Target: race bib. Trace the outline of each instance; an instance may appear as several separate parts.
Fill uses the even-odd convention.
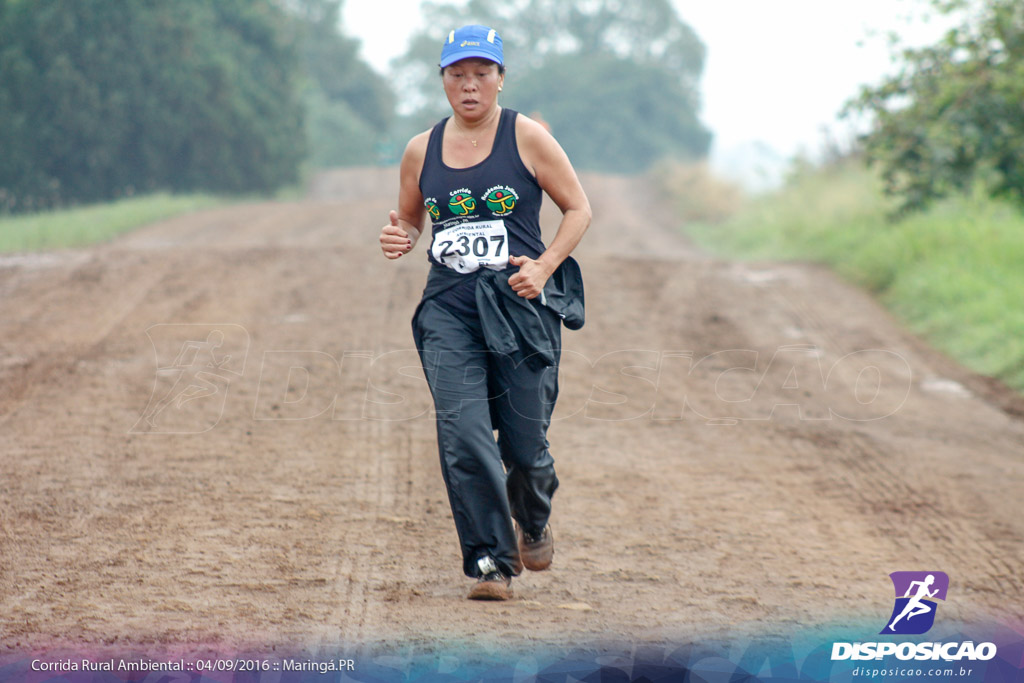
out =
[[[499,271],[508,266],[508,235],[503,220],[495,220],[465,223],[446,229],[434,235],[431,253],[436,261],[461,273],[471,273],[484,266]]]

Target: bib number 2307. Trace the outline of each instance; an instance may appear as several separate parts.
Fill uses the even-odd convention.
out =
[[[443,230],[435,235],[431,249],[433,257],[440,263],[461,273],[470,273],[482,267],[501,270],[508,266],[508,236],[503,220],[495,220],[466,223]]]

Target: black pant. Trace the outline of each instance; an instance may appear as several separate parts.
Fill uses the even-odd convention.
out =
[[[512,522],[513,517],[527,533],[539,532],[547,524],[551,509],[551,498],[558,485],[546,435],[557,394],[557,360],[561,349],[555,349],[556,365],[546,366],[519,353],[503,354],[489,351],[480,322],[476,317],[457,316],[432,298],[422,303],[415,322],[420,333],[420,355],[434,400],[441,467],[462,550],[464,572],[469,576],[478,576],[477,559],[490,554],[505,573],[511,575],[518,552]],[[560,341],[560,321],[554,313],[543,309],[552,339]]]

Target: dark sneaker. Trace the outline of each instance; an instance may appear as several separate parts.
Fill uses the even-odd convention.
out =
[[[521,563],[527,569],[534,571],[542,571],[548,569],[552,563],[554,551],[553,534],[550,525],[546,525],[538,534],[534,535],[525,532],[517,525],[517,536]]]
[[[494,600],[498,601],[509,600],[513,597],[511,586],[511,578],[504,575],[497,567],[492,557],[486,556],[476,562],[481,573],[476,583],[467,596],[470,600]]]

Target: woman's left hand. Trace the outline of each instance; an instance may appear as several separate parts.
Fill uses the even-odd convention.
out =
[[[521,297],[532,299],[540,295],[545,284],[554,271],[544,263],[525,256],[511,256],[508,263],[519,267],[519,271],[511,276],[508,281],[512,289]]]

